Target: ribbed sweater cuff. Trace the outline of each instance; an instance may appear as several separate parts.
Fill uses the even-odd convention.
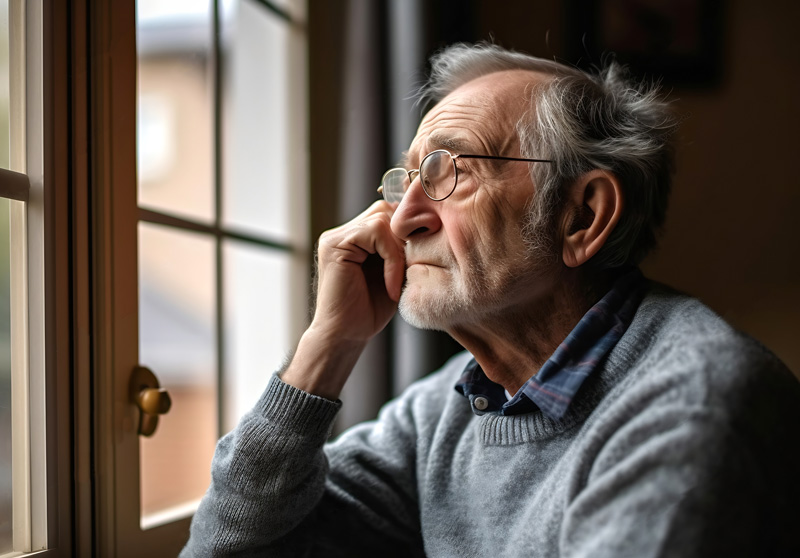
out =
[[[276,374],[271,377],[266,389],[256,404],[254,411],[259,413],[271,424],[277,424],[283,429],[310,437],[327,437],[330,432],[333,420],[341,407],[341,401],[333,401],[317,396],[308,393],[283,382]]]

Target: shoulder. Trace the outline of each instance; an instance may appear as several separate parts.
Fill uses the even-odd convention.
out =
[[[800,383],[779,359],[756,340],[736,330],[700,301],[657,284],[652,284],[628,330],[609,357],[608,370],[624,370],[614,391],[603,407],[622,424],[632,421],[645,423],[672,422],[674,426],[693,424],[696,428],[685,430],[689,435],[701,438],[700,429],[712,437],[726,435],[764,454],[781,450],[785,443],[800,444]]]
[[[639,372],[641,380],[662,375],[678,378],[697,389],[704,385],[715,390],[740,389],[748,386],[754,381],[776,381],[791,386],[798,385],[797,381],[777,357],[756,340],[736,330],[712,310],[696,299],[656,283],[652,283],[629,328],[620,340],[613,356],[617,363],[625,365]]]

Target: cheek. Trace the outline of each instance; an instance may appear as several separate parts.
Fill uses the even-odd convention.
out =
[[[501,262],[524,257],[524,243],[521,238],[519,221],[517,217],[500,210],[495,204],[487,203],[482,205],[480,211],[467,211],[463,209],[455,213],[448,219],[442,214],[442,220],[451,251],[462,273],[477,273],[485,276],[492,273],[492,267],[504,265]]]
[[[521,183],[522,179],[503,183],[492,180],[480,180],[480,186],[476,187],[471,182],[459,183],[463,197],[457,199],[447,200],[452,202],[443,207],[440,216],[451,250],[461,266],[478,264],[483,267],[502,258],[515,258],[524,257],[526,252],[522,229],[531,192],[516,190],[513,185]]]
[[[483,254],[481,245],[490,242],[491,230],[484,227],[481,216],[477,215],[464,205],[451,204],[448,208],[440,213],[440,217],[448,246],[458,265],[463,268],[475,257],[471,255],[477,250]]]
[[[512,201],[502,196],[493,196],[494,191],[483,196],[476,204],[475,219],[476,226],[483,232],[485,248],[490,250],[491,256],[500,257],[516,254],[523,243],[521,232],[524,221],[525,209],[523,202],[517,208]]]

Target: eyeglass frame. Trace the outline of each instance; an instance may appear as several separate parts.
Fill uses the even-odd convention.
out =
[[[508,161],[533,162],[541,162],[552,163],[553,160],[536,159],[472,154],[453,154],[445,149],[437,149],[427,154],[420,162],[420,168],[408,170],[400,167],[391,168],[383,173],[380,186],[378,187],[377,192],[382,194],[385,201],[387,201],[384,192],[383,182],[386,175],[393,171],[399,170],[407,173],[409,180],[409,187],[420,173],[420,169],[423,165],[426,159],[432,155],[439,152],[446,153],[451,159],[454,171],[454,181],[453,186],[446,196],[439,198],[435,198],[430,195],[422,182],[421,184],[422,188],[427,197],[433,201],[443,201],[451,196],[454,192],[457,186],[458,180],[458,168],[455,162],[457,158],[472,159],[482,159]],[[415,172],[417,174],[412,177]]]

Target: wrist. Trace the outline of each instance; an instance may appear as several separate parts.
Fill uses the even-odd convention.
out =
[[[339,338],[332,338],[311,327],[303,334],[291,363],[281,375],[281,379],[286,383],[304,391],[333,401],[337,400],[346,381],[366,345],[366,342],[350,341]]]

